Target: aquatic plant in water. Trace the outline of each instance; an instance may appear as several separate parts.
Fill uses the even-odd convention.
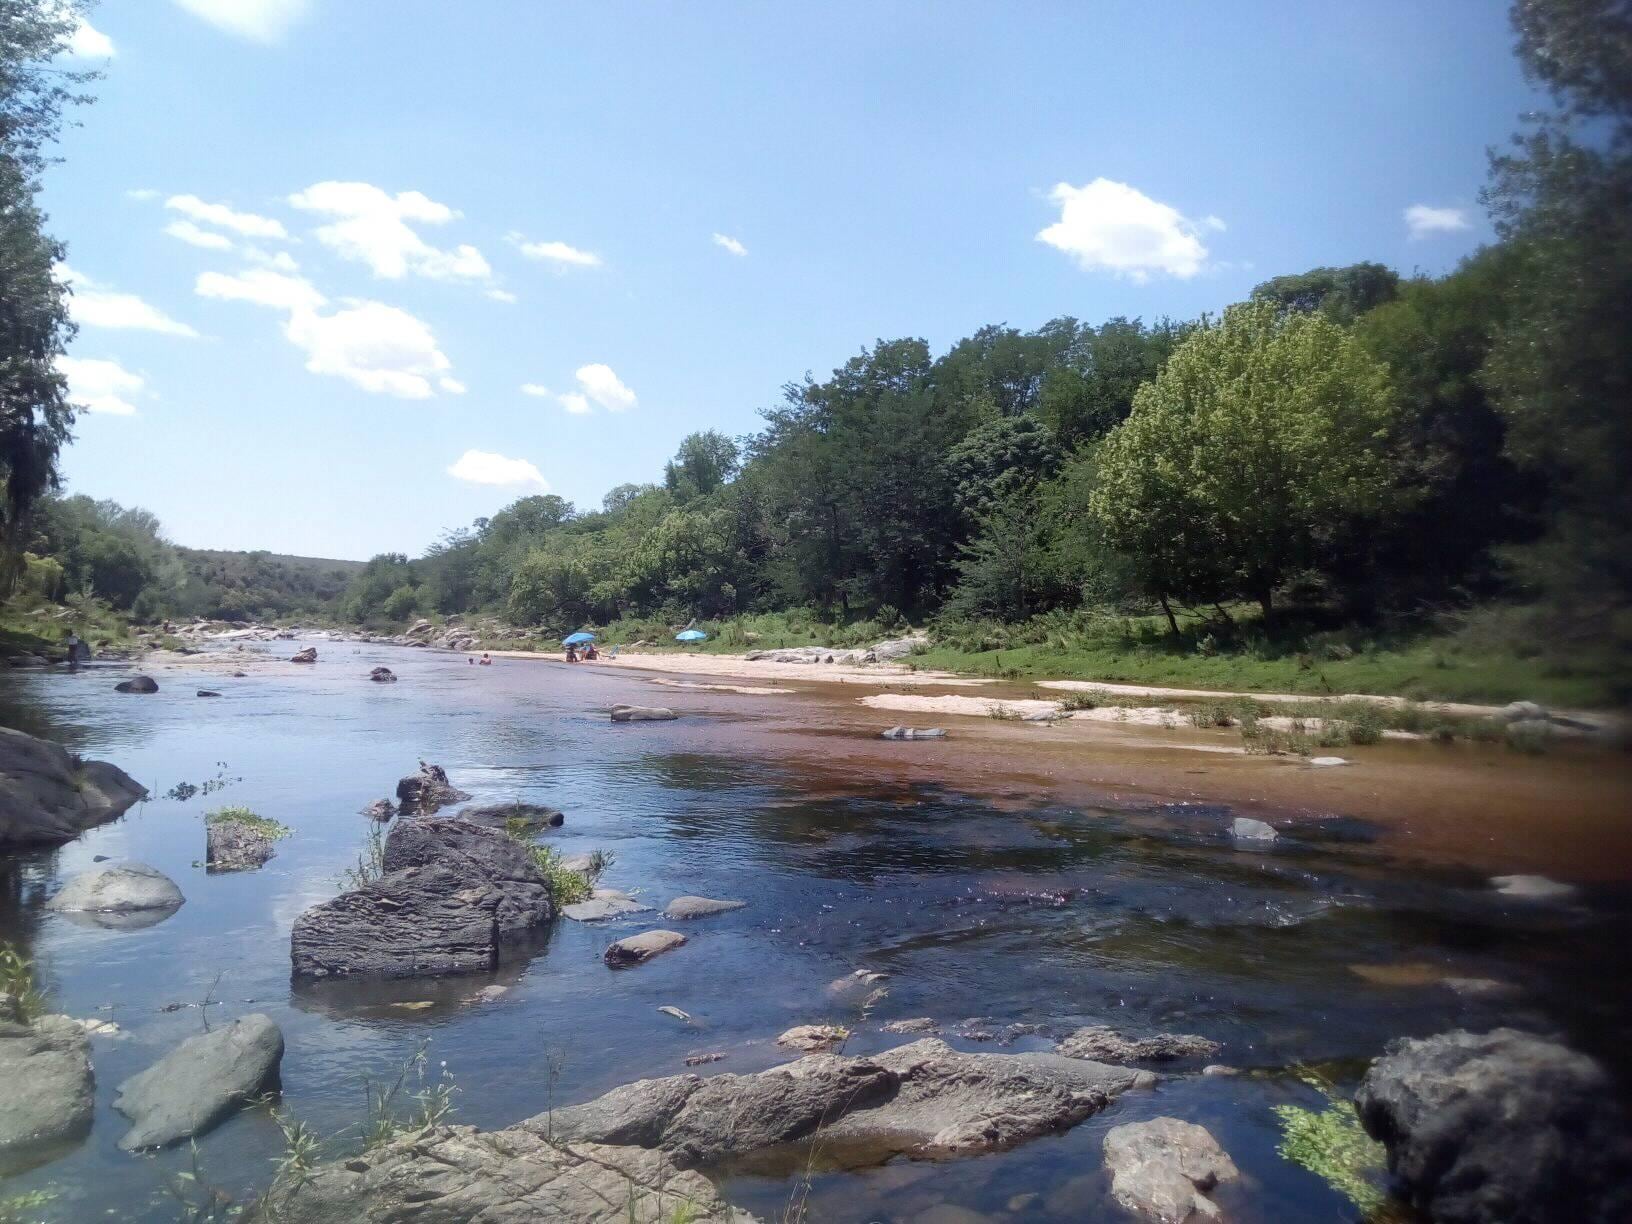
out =
[[[9,943],[0,943],[0,998],[5,1000],[6,1006],[0,1009],[0,1014],[10,1010],[19,1022],[28,1023],[45,1013],[46,1000],[43,992],[36,987],[32,963],[25,958]]]
[[[236,824],[274,840],[282,839],[290,835],[291,830],[277,821],[261,816],[244,806],[230,806],[206,813],[205,820],[208,825]]]
[[[1372,1178],[1385,1166],[1385,1148],[1366,1134],[1351,1102],[1341,1096],[1331,1085],[1310,1073],[1298,1077],[1318,1090],[1329,1101],[1326,1108],[1318,1112],[1287,1103],[1273,1108],[1280,1122],[1283,1136],[1277,1152],[1284,1158],[1310,1171],[1368,1215],[1382,1207],[1387,1197]]]

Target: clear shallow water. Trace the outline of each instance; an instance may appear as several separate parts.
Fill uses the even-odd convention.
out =
[[[897,1043],[877,1025],[904,1016],[1069,1028],[1088,1022],[1204,1033],[1226,1044],[1218,1060],[1265,1074],[1227,1079],[1173,1078],[1063,1136],[974,1161],[817,1172],[807,1202],[815,1220],[1050,1221],[1114,1218],[1098,1156],[1103,1131],[1123,1121],[1170,1113],[1207,1124],[1244,1171],[1244,1183],[1218,1196],[1239,1218],[1345,1220],[1356,1213],[1318,1180],[1277,1157],[1274,1103],[1320,1101],[1280,1069],[1315,1062],[1346,1083],[1392,1036],[1507,1022],[1557,1031],[1610,1060],[1625,1059],[1628,1015],[1615,963],[1632,926],[1625,890],[1599,889],[1570,911],[1535,909],[1493,898],[1475,877],[1407,870],[1390,861],[1359,820],[1314,820],[1272,854],[1242,854],[1227,843],[1228,808],[1204,805],[1081,806],[1005,785],[998,771],[933,778],[878,770],[842,706],[658,688],[642,677],[503,659],[487,669],[434,653],[319,642],[322,663],[296,675],[221,676],[163,670],[155,697],[114,695],[115,672],[4,675],[2,719],[121,765],[159,796],[181,781],[231,780],[215,795],[153,800],[60,850],[0,862],[0,935],[32,951],[57,1011],[118,1022],[121,1036],[94,1038],[98,1114],[90,1136],[58,1159],[0,1182],[0,1197],[50,1185],[62,1220],[175,1218],[163,1181],[192,1163],[186,1150],[136,1158],[115,1148],[126,1122],[110,1108],[115,1086],[201,1027],[206,995],[212,1023],[262,1010],[284,1028],[283,1107],[325,1134],[359,1121],[365,1080],[389,1080],[421,1044],[458,1082],[458,1121],[496,1127],[643,1076],[679,1074],[689,1053],[725,1052],[714,1070],[748,1071],[784,1060],[773,1039],[792,1024],[838,1021],[855,1027],[850,1053]],[[568,822],[547,839],[567,853],[604,847],[618,856],[605,881],[660,905],[681,892],[745,899],[747,909],[686,925],[687,947],[630,972],[611,973],[598,958],[607,942],[651,923],[558,924],[537,953],[490,978],[291,989],[287,932],[296,914],[336,892],[370,825],[358,812],[422,759],[438,762],[478,800],[516,797],[560,806]],[[42,912],[43,900],[98,855],[146,861],[176,879],[189,901],[175,916],[145,930],[106,930]],[[295,830],[261,872],[210,876],[202,870],[204,810],[241,802]],[[235,1194],[266,1183],[282,1138],[265,1110],[247,1110],[197,1143],[200,1174]],[[1520,989],[1501,1001],[1464,1000],[1440,984],[1388,985],[1356,974],[1353,966],[1421,966],[1404,977],[1494,977]],[[734,1201],[777,1218],[796,1181],[764,1167],[726,1178]],[[617,700],[672,704],[688,713],[677,723],[610,726],[604,711]],[[860,991],[836,995],[829,984],[858,968],[890,972],[889,995],[862,1019]],[[369,684],[367,668],[385,662],[403,678],[397,685]],[[470,998],[493,981],[511,988],[495,1003]],[[658,1013],[663,1004],[691,1013],[691,1026]],[[1009,1048],[1048,1048],[1041,1035]]]

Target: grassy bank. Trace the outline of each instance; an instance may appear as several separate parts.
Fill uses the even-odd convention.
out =
[[[108,649],[122,650],[135,646],[128,617],[93,599],[73,608],[30,595],[20,595],[0,603],[0,655],[34,654],[50,659],[66,658],[66,642],[70,632],[77,632],[96,654]]]

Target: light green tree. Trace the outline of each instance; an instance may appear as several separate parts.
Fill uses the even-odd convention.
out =
[[[1099,455],[1099,483],[1089,503],[1111,547],[1140,558],[1151,570],[1150,586],[1159,594],[1194,600],[1213,599],[1219,587],[1258,601],[1267,620],[1273,615],[1275,589],[1293,573],[1318,566],[1324,541],[1380,507],[1391,485],[1386,445],[1394,412],[1386,369],[1368,355],[1344,328],[1320,315],[1282,313],[1271,303],[1249,303],[1228,308],[1221,321],[1199,328],[1175,351],[1155,380],[1139,388],[1129,419],[1108,437]]]

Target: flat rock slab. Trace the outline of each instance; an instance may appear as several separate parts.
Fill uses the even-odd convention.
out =
[[[589,900],[562,907],[561,915],[572,920],[582,922],[602,921],[650,911],[651,907],[640,903],[628,895],[610,890],[597,890]]]
[[[94,1112],[93,1078],[88,1035],[74,1020],[64,1016],[45,1016],[30,1026],[0,1021],[0,1133],[0,1153],[72,1138],[89,1130]]]
[[[1156,1224],[1183,1224],[1190,1220],[1218,1218],[1219,1208],[1205,1195],[1220,1183],[1239,1179],[1239,1169],[1204,1127],[1169,1117],[1159,1117],[1148,1121],[1120,1125],[1107,1132],[1103,1145],[1106,1166],[1112,1171],[1112,1196],[1127,1210]]]
[[[526,832],[534,832],[551,827],[561,827],[564,823],[564,814],[559,810],[543,805],[513,801],[468,806],[453,814],[455,818],[477,824],[503,832],[513,827]]]
[[[1088,1026],[1077,1030],[1056,1042],[1056,1052],[1063,1056],[1116,1064],[1170,1061],[1179,1059],[1211,1056],[1221,1050],[1219,1043],[1197,1035],[1173,1034],[1158,1034],[1135,1039],[1104,1026]]]
[[[657,721],[666,721],[678,719],[676,712],[669,708],[619,704],[612,707],[610,717],[612,722]]]
[[[843,1027],[830,1025],[801,1025],[787,1030],[776,1039],[778,1045],[804,1052],[812,1052],[829,1050],[847,1040],[851,1033]]]
[[[129,1151],[166,1146],[207,1132],[244,1103],[260,1094],[276,1074],[285,1048],[279,1027],[266,1015],[252,1013],[218,1029],[188,1039],[153,1066],[120,1084],[113,1106],[132,1120],[132,1128],[119,1140],[119,1148]]]
[[[881,732],[880,737],[889,740],[903,740],[907,741],[941,739],[946,738],[947,734],[946,730],[942,728],[918,728],[898,725]]]
[[[47,845],[69,841],[85,830],[115,818],[147,795],[147,791],[117,767],[103,762],[81,760],[56,743],[9,728],[0,728],[0,850],[23,845]]]
[[[652,929],[615,942],[604,951],[603,958],[607,965],[614,968],[626,967],[642,963],[653,957],[680,947],[687,942],[687,937],[677,932],[661,929]]]
[[[675,898],[668,903],[663,912],[667,918],[686,920],[709,916],[744,908],[747,903],[739,900],[715,899],[688,895]]]
[[[62,912],[110,913],[114,914],[138,911],[172,911],[182,905],[185,899],[176,884],[155,868],[138,862],[126,861],[95,867],[74,876],[46,904],[46,909]]]

